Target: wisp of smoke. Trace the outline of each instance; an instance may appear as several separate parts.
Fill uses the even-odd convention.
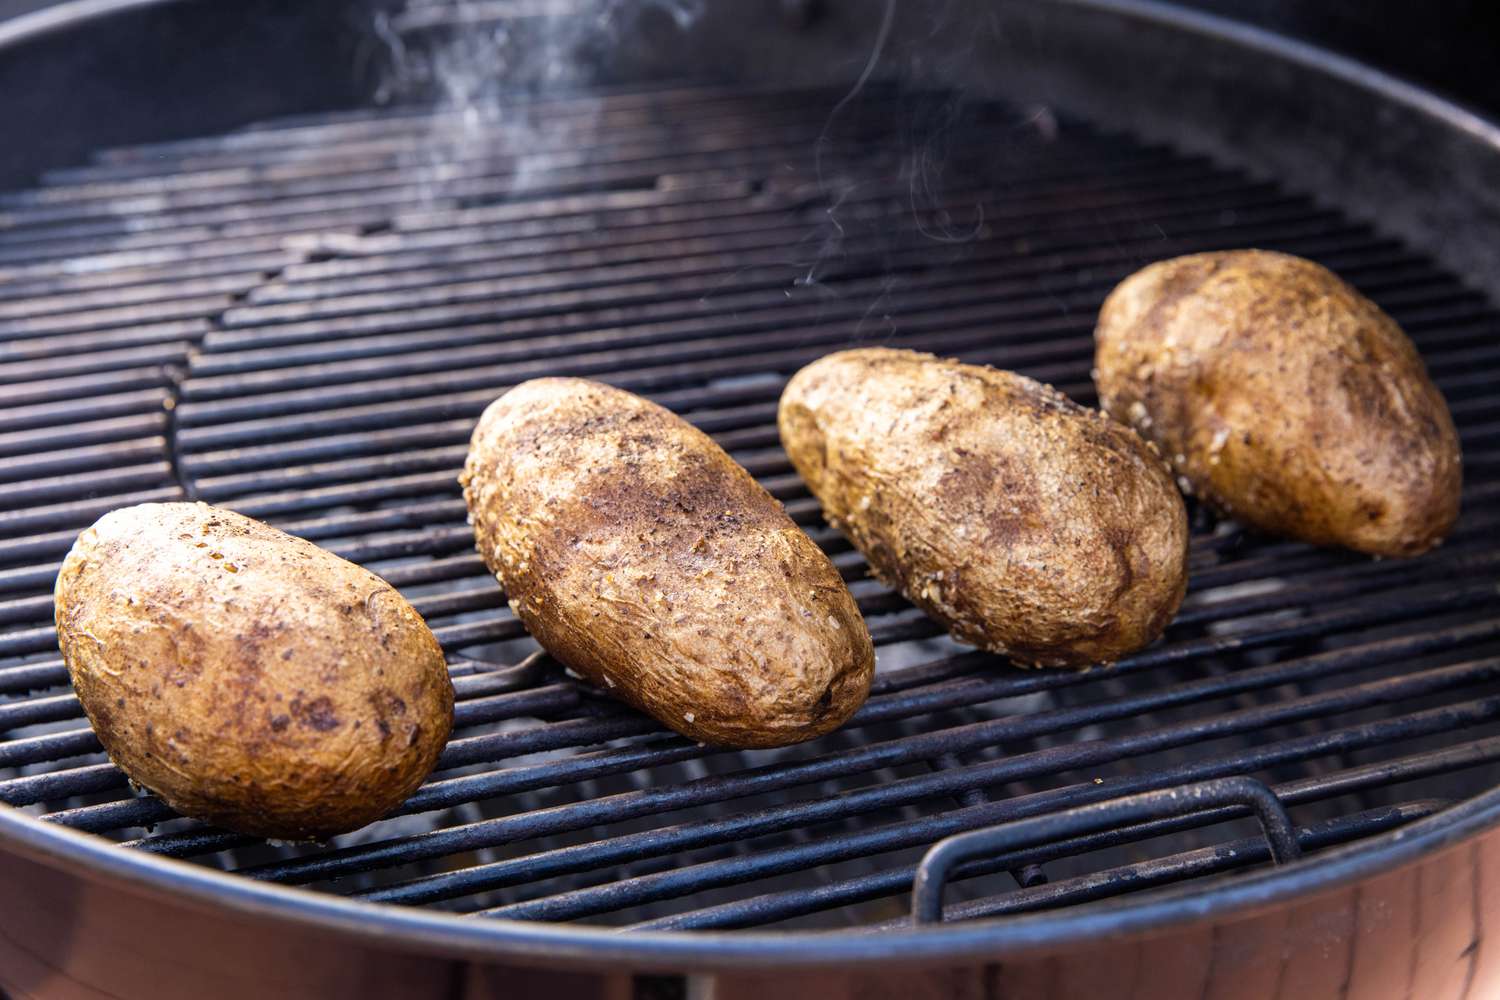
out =
[[[681,31],[690,28],[701,14],[705,0],[539,0],[498,4],[491,0],[453,0],[447,3],[416,5],[395,15],[377,14],[373,31],[388,53],[388,69],[376,96],[383,103],[435,98],[444,113],[435,116],[431,141],[414,165],[427,200],[440,200],[449,193],[444,181],[482,168],[481,161],[508,166],[512,193],[528,190],[558,156],[558,125],[540,128],[534,103],[550,94],[577,91],[597,81],[604,67],[601,58],[635,21],[653,11],[664,12]],[[572,115],[565,126],[569,133],[588,134],[595,117],[586,112]]]

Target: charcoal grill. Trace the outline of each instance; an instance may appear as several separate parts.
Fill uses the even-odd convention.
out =
[[[595,996],[744,996],[770,988],[812,996],[1484,996],[1500,986],[1500,952],[1482,930],[1500,915],[1500,665],[1495,276],[1480,248],[1496,245],[1500,134],[1482,119],[1373,71],[1265,34],[1150,4],[1094,1],[913,10],[850,3],[710,5],[691,25],[646,18],[591,90],[518,92],[465,113],[416,105],[308,112],[310,86],[289,87],[281,113],[217,135],[110,145],[0,199],[0,798],[0,987],[22,996],[511,995],[545,987]],[[851,343],[904,345],[1024,371],[1090,404],[1091,327],[1101,297],[1131,269],[1172,254],[1251,245],[1310,256],[1343,274],[1408,329],[1451,404],[1466,456],[1464,515],[1447,545],[1417,561],[1383,562],[1255,536],[1197,509],[1188,602],[1162,641],[1114,666],[1084,672],[1024,671],[948,642],[930,621],[865,575],[864,560],[827,527],[777,445],[773,409],[783,380],[813,358]],[[872,699],[841,732],[795,749],[742,753],[693,745],[581,685],[536,651],[476,555],[455,479],[474,418],[502,388],[541,374],[589,375],[652,397],[706,429],[778,497],[848,578],[881,653]],[[385,575],[428,617],[448,654],[458,698],[455,735],[433,778],[394,817],[326,845],[272,845],[178,817],[107,763],[70,692],[50,622],[55,569],[79,530],[114,506],[190,497],[226,505],[318,542]],[[165,5],[10,34],[16,74],[64,45],[191,36],[204,9]],[[404,13],[412,36],[449,29],[440,6],[414,3]],[[179,92],[165,120],[192,119]]]

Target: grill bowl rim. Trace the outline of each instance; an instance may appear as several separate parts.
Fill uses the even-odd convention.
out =
[[[1500,827],[1499,786],[1394,831],[1357,841],[1282,867],[1268,868],[1205,887],[1192,883],[1050,911],[873,934],[855,929],[833,931],[619,932],[610,928],[470,918],[428,909],[369,903],[295,887],[261,882],[178,860],[122,849],[105,838],[60,827],[0,802],[0,847],[73,878],[97,878],[137,894],[328,933],[377,947],[426,954],[552,966],[564,960],[582,967],[663,967],[692,971],[761,967],[770,959],[782,967],[807,969],[860,963],[888,967],[998,959],[1061,949],[1111,936],[1138,935],[1204,921],[1234,919],[1258,910],[1294,903],[1416,863]],[[1446,131],[1463,134],[1500,157],[1500,125],[1445,97],[1350,58],[1216,15],[1174,8],[1154,0],[1063,0],[1062,5],[1213,39],[1370,93],[1376,100],[1399,105]],[[95,20],[121,10],[176,3],[183,0],[138,0],[117,5],[77,5],[78,21]],[[29,31],[0,37],[0,50],[29,40]]]
[[[373,903],[251,879],[175,859],[122,849],[105,838],[51,825],[12,807],[0,805],[0,846],[70,875],[81,871],[146,896],[228,910],[245,917],[283,921],[282,926],[324,932],[380,948],[398,948],[426,955],[547,965],[565,962],[585,967],[668,967],[690,972],[753,968],[772,960],[784,968],[846,967],[850,965],[901,966],[995,960],[1082,945],[1108,937],[1135,936],[1200,922],[1233,920],[1260,909],[1291,904],[1418,863],[1500,826],[1500,787],[1390,832],[1312,855],[1291,864],[1258,870],[1207,890],[1194,883],[1050,911],[875,933],[854,929],[830,931],[621,932],[612,928],[469,917],[422,908]]]

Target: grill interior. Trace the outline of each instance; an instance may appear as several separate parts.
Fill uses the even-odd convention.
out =
[[[947,834],[1213,776],[1250,775],[1272,785],[1309,853],[1391,829],[1493,785],[1500,748],[1500,620],[1496,613],[1497,316],[1491,304],[1409,248],[1279,183],[1044,111],[877,84],[841,106],[844,93],[680,87],[515,100],[462,113],[399,109],[277,120],[218,137],[109,150],[0,199],[0,797],[53,823],[110,836],[130,848],[363,898],[517,918],[667,928],[878,926],[901,917],[921,852]],[[864,560],[827,527],[778,447],[773,410],[784,379],[819,355],[853,344],[895,344],[1024,371],[1091,405],[1091,325],[1104,293],[1133,268],[1172,254],[1248,245],[1299,253],[1335,269],[1393,314],[1413,337],[1452,406],[1466,454],[1465,512],[1449,543],[1415,562],[1384,562],[1255,536],[1195,508],[1190,596],[1163,641],[1117,665],[1084,672],[1024,671],[952,643],[908,603],[866,577]],[[456,480],[474,418],[505,387],[541,374],[587,375],[648,395],[703,427],[768,487],[845,572],[879,647],[872,699],[845,729],[807,746],[745,753],[698,747],[574,681],[536,651],[476,555]],[[55,569],[80,529],[119,505],[188,497],[225,505],[311,539],[386,576],[426,615],[449,654],[458,699],[455,736],[436,774],[396,816],[325,845],[272,845],[177,817],[107,763],[70,692],[50,622]],[[1256,823],[1231,807],[1092,834],[966,865],[949,895],[948,919],[1058,907],[1187,880],[1231,877],[1270,858]]]

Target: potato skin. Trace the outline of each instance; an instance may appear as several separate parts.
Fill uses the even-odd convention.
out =
[[[1184,256],[1151,265],[1124,280],[1105,301],[1096,330],[1096,381],[1103,408],[1155,443],[1189,489],[1223,511],[1265,531],[1320,545],[1338,545],[1381,556],[1412,556],[1428,550],[1444,539],[1458,516],[1461,490],[1460,444],[1447,407],[1410,340],[1386,314],[1319,264],[1280,253],[1246,250]]]
[[[180,812],[247,834],[293,840],[325,838],[375,821],[407,798],[430,773],[450,734],[454,694],[440,646],[417,612],[381,578],[312,544],[235,513],[200,503],[141,504],[109,512],[81,534],[62,565],[55,591],[55,617],[60,644],[75,690],[104,748],[121,770]]]
[[[796,373],[781,397],[778,420],[783,446],[834,524],[867,556],[874,574],[943,623],[958,640],[1006,654],[1020,666],[1075,666],[1111,662],[1155,640],[1185,596],[1188,529],[1184,505],[1162,461],[1129,429],[1066,399],[1050,387],[1016,374],[902,350],[860,349],[831,354]]]
[[[746,748],[782,746],[826,734],[846,720],[867,697],[873,671],[873,647],[859,611],[837,570],[764,489],[705,434],[665,409],[630,393],[583,379],[543,378],[512,388],[485,411],[474,432],[462,482],[482,557],[501,582],[517,615],[553,657],[685,736],[710,744]]]

